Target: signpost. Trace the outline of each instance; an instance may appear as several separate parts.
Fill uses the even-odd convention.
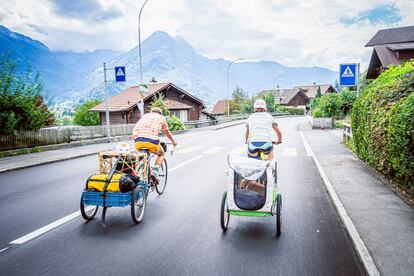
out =
[[[359,85],[358,81],[359,77],[360,65],[359,63],[347,63],[345,64],[340,64],[339,69],[339,84],[340,86],[351,87],[356,86],[357,90],[357,96],[359,96]]]
[[[122,82],[126,81],[125,70],[125,66],[117,66],[119,67],[115,67],[115,78],[116,82]]]
[[[109,144],[110,140],[110,128],[109,107],[109,101],[107,85],[108,81],[107,80],[107,74],[106,74],[108,70],[114,70],[115,74],[115,78],[116,82],[122,82],[126,81],[125,70],[125,66],[120,66],[112,68],[106,68],[106,64],[104,61],[103,65],[104,79],[104,85],[106,100],[105,104],[106,110],[106,124],[107,132],[106,130],[107,137],[107,141]]]

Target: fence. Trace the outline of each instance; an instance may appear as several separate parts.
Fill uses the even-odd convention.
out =
[[[343,143],[349,142],[352,137],[352,128],[350,124],[345,122],[341,123],[343,124]]]
[[[65,127],[58,127],[46,128],[35,131],[19,131],[14,135],[0,135],[0,151],[16,149],[50,145],[67,143],[85,140],[92,140],[106,137],[106,126],[89,126],[85,127],[79,126],[69,126]],[[111,125],[110,130],[111,136],[122,136],[131,135],[134,124],[126,124],[124,125]]]

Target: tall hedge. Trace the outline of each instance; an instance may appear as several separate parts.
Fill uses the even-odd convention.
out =
[[[394,181],[408,191],[414,194],[414,59],[399,66],[392,67],[385,71],[375,80],[369,84],[361,91],[361,95],[354,103],[351,114],[353,137],[353,142],[358,156],[386,176]]]

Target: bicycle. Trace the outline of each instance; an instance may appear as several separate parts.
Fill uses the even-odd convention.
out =
[[[168,172],[168,167],[167,162],[165,157],[159,169],[158,184],[154,183],[151,178],[152,172],[152,165],[151,161],[152,161],[154,155],[149,152],[145,147],[138,152],[138,176],[140,177],[141,181],[148,184],[149,191],[153,191],[155,189],[160,196],[165,190],[167,182]],[[167,152],[167,145],[163,142],[160,143],[164,150],[164,152]],[[170,154],[173,155],[173,149]]]

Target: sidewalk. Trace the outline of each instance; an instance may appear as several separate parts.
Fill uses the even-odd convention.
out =
[[[392,191],[375,172],[353,155],[341,142],[341,132],[337,130],[308,130],[303,130],[304,135],[342,203],[348,215],[351,219],[377,267],[382,275],[414,275],[414,209]]]
[[[93,144],[62,149],[40,152],[0,158],[0,173],[44,164],[66,160],[91,155],[99,153],[97,152],[113,149],[120,141],[116,142]],[[201,130],[216,130],[241,124],[245,122],[245,120],[239,120],[202,128],[191,129],[183,134],[196,131]],[[178,139],[182,134],[178,134],[177,135]],[[124,141],[130,141],[129,139]]]

